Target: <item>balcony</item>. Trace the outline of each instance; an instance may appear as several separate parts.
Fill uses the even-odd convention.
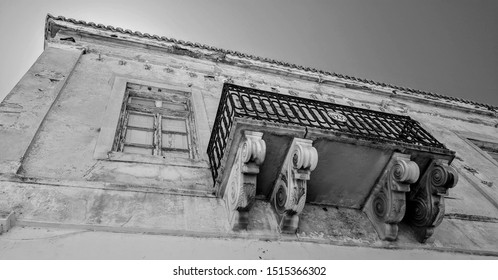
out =
[[[408,117],[274,93],[225,83],[207,151],[209,157],[216,193],[226,201],[230,222],[234,230],[244,229],[247,225],[249,211],[256,196],[268,199],[273,204],[281,232],[295,232],[299,225],[299,214],[306,203],[311,203],[358,209],[366,214],[383,240],[396,240],[398,228],[397,224],[403,219],[413,226],[421,242],[425,242],[432,234],[435,227],[440,224],[444,215],[444,194],[457,183],[457,176],[450,164],[455,155],[429,133],[416,121]]]

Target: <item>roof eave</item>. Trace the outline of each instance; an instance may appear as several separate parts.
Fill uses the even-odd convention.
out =
[[[228,55],[243,59],[253,60],[262,63],[267,63],[276,66],[302,71],[312,75],[317,75],[319,80],[327,76],[342,80],[346,83],[351,82],[362,85],[367,87],[372,86],[380,87],[388,89],[390,93],[404,92],[413,95],[418,95],[426,99],[441,99],[445,101],[453,102],[456,104],[445,104],[451,106],[459,104],[471,106],[475,108],[462,107],[464,109],[484,114],[495,116],[498,112],[498,107],[491,105],[468,100],[410,88],[393,85],[336,73],[303,66],[239,52],[181,40],[129,30],[118,27],[108,26],[80,20],[47,14],[45,24],[45,45],[50,36],[52,38],[57,31],[53,29],[55,25],[55,21],[60,21],[90,28],[124,34],[134,37],[168,43],[187,48],[192,48],[219,53],[224,55]]]

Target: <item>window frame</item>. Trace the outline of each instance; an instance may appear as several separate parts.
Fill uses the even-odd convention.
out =
[[[493,142],[481,140],[480,139],[466,138],[470,141],[478,148],[489,155],[493,158],[495,162],[498,162],[498,142]]]
[[[120,76],[115,76],[111,84],[112,88],[104,115],[99,135],[94,152],[94,158],[100,160],[146,163],[151,164],[186,166],[208,168],[207,155],[198,151],[203,151],[207,148],[207,143],[205,139],[209,139],[209,130],[206,113],[203,103],[202,95],[199,90],[194,90],[190,87],[171,82],[166,83],[162,83]],[[120,129],[121,115],[124,103],[128,101],[126,94],[126,88],[129,83],[159,88],[169,91],[185,95],[189,103],[189,116],[186,122],[189,145],[189,158],[173,155],[152,155],[128,153],[116,150],[117,141],[116,132]],[[162,133],[162,125],[159,132]]]
[[[116,140],[113,147],[113,151],[119,151],[127,154],[126,147],[132,147],[145,149],[149,149],[152,156],[163,156],[165,157],[177,155],[182,158],[186,156],[187,158],[194,159],[196,155],[192,151],[192,132],[196,130],[191,127],[193,122],[190,97],[190,93],[174,91],[163,88],[152,87],[148,85],[128,83],[120,115],[120,119],[116,133]],[[128,130],[139,131],[146,131],[152,134],[150,143],[132,143],[128,142]],[[169,135],[182,135],[185,140],[184,147],[165,147],[164,137]],[[130,125],[131,116],[147,116],[151,118],[150,127],[146,127]],[[164,124],[169,122],[165,120],[173,121],[177,120],[184,124],[182,131],[168,130],[164,129]],[[150,96],[145,96],[149,93],[142,93],[138,87],[149,88],[149,92],[154,88],[163,93],[150,92]],[[176,101],[166,98],[169,93],[173,99],[177,99]],[[142,100],[147,101],[140,103],[136,102],[135,100]]]
[[[496,138],[486,135],[465,131],[454,131],[455,134],[467,144],[471,147],[481,155],[492,163],[496,167],[498,167],[498,161],[495,160],[487,151],[480,148],[473,140],[480,142],[488,143],[496,145],[498,145],[498,138]]]

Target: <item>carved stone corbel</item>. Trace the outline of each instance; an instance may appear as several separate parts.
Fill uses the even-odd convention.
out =
[[[244,138],[240,143],[228,180],[227,186],[225,190],[224,198],[227,208],[228,216],[230,225],[233,230],[242,230],[247,228],[248,222],[248,213],[254,202],[256,191],[257,174],[259,173],[259,166],[264,162],[266,151],[266,144],[262,138],[263,134],[259,132],[245,131]]]
[[[406,193],[410,191],[410,184],[416,182],[419,177],[419,167],[415,162],[411,161],[409,155],[394,153],[384,170],[381,176],[368,199],[363,209],[366,214],[372,223],[380,238],[384,240],[392,241],[397,239],[398,231],[398,224],[403,218],[405,214],[406,204]]]
[[[424,243],[434,233],[434,229],[442,222],[445,213],[444,196],[448,193],[448,189],[454,187],[459,179],[456,171],[453,167],[449,166],[446,160],[434,159],[430,164],[417,184],[412,185],[412,189],[408,195],[407,210],[406,220],[412,225],[420,242]]]
[[[271,198],[271,202],[276,212],[280,231],[286,233],[295,233],[298,227],[299,221],[299,215],[302,211],[305,205],[307,189],[307,182],[310,178],[310,174],[316,167],[318,160],[318,155],[316,150],[312,145],[312,141],[298,138],[294,138],[286,157],[273,190]]]

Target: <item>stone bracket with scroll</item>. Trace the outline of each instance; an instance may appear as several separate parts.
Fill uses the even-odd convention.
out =
[[[458,178],[457,172],[453,167],[449,166],[447,160],[433,159],[417,184],[412,185],[412,188],[407,197],[407,212],[405,218],[415,231],[418,240],[423,243],[432,236],[436,227],[442,222],[445,211],[444,196],[448,194],[448,189],[453,187],[457,184]]]
[[[398,231],[398,223],[404,218],[406,207],[406,195],[410,190],[410,184],[416,182],[419,177],[419,168],[417,164],[410,160],[410,155],[398,153],[394,153],[384,169],[370,196],[368,198],[363,209],[369,219],[372,223],[380,238],[384,240],[393,241],[397,239]]]
[[[260,165],[264,162],[266,151],[266,144],[262,138],[263,134],[262,132],[245,131],[243,140],[240,143],[235,160],[231,168],[225,193],[223,197],[226,204],[230,227],[234,230],[242,230],[247,229],[249,211],[255,200],[257,177]]]
[[[277,219],[280,231],[284,233],[296,233],[299,222],[299,215],[302,211],[305,205],[307,189],[307,182],[310,178],[310,174],[316,167],[318,160],[318,155],[316,150],[312,145],[312,141],[306,139],[294,138],[292,143],[288,151],[272,192],[271,201],[277,215]]]

